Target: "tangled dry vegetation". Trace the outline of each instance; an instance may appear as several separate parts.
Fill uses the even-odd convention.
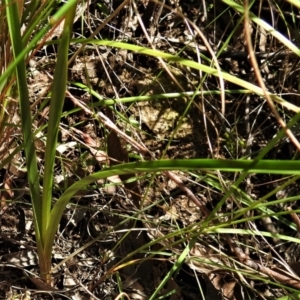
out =
[[[299,249],[297,240],[284,241],[277,237],[265,237],[244,233],[253,229],[296,238],[297,213],[288,214],[288,210],[298,210],[297,197],[271,206],[265,213],[273,212],[277,216],[273,219],[255,210],[243,215],[234,213],[273,192],[273,201],[299,195],[298,178],[269,175],[249,175],[229,198],[219,208],[218,204],[238,175],[215,172],[164,172],[157,174],[111,176],[105,180],[99,180],[75,196],[68,205],[60,224],[53,249],[52,284],[47,286],[38,276],[38,262],[33,226],[33,218],[24,157],[17,95],[11,94],[1,132],[1,161],[5,162],[1,170],[0,296],[5,299],[159,299],[277,299],[300,288],[299,273]],[[225,81],[225,100],[221,101],[220,91],[222,86],[220,79],[184,66],[180,63],[168,64],[159,59],[122,49],[99,46],[85,46],[71,43],[67,91],[60,124],[59,145],[56,150],[53,202],[69,187],[79,179],[116,164],[140,160],[188,158],[255,158],[279,130],[279,125],[267,102],[263,98],[251,93],[238,93],[236,84]],[[242,15],[224,2],[192,1],[106,1],[79,3],[73,29],[73,37],[94,37],[149,47],[209,65],[213,49],[221,70],[257,85],[257,78],[248,51]],[[281,96],[296,107],[299,103],[299,57],[257,24],[250,20],[249,29],[261,76],[268,90]],[[48,104],[57,51],[55,40],[59,39],[61,27],[57,27],[28,61],[28,84],[36,134],[35,144],[42,183],[45,148],[45,135],[49,110]],[[299,34],[299,11],[286,1],[255,1],[250,11],[297,45]],[[288,138],[282,138],[265,158],[290,160],[298,158],[298,150]],[[206,232],[197,228],[218,206],[218,215],[210,222],[232,224],[231,231]],[[276,109],[281,118],[287,122],[293,117],[293,111],[277,104]],[[185,20],[183,15],[195,24],[198,31]],[[298,136],[299,129],[296,124],[292,131]],[[237,214],[245,222],[235,222]],[[192,248],[188,250],[189,241],[195,241]],[[252,267],[256,263],[263,267],[259,269]],[[281,211],[287,212],[284,216],[277,215]]]

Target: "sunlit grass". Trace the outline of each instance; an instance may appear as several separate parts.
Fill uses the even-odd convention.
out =
[[[260,151],[255,157],[238,157],[239,152],[229,154],[238,159],[215,159],[211,158],[179,159],[154,159],[153,155],[149,161],[138,160],[140,156],[134,153],[136,162],[119,164],[82,178],[64,190],[59,198],[53,201],[54,171],[59,129],[61,118],[85,109],[90,113],[90,117],[102,124],[101,120],[97,114],[97,109],[117,105],[134,105],[141,102],[153,103],[162,99],[174,99],[183,98],[187,100],[181,116],[182,120],[193,106],[195,97],[220,96],[223,92],[227,96],[236,94],[251,95],[256,94],[263,102],[265,93],[276,103],[289,110],[292,116],[287,126],[290,130],[300,120],[300,108],[277,94],[265,91],[254,83],[245,80],[221,70],[209,60],[202,63],[176,55],[125,42],[87,38],[72,38],[72,28],[77,2],[72,0],[61,6],[49,20],[53,7],[44,3],[42,12],[37,19],[31,19],[34,14],[26,9],[22,17],[17,2],[6,0],[5,10],[1,11],[1,18],[7,17],[7,26],[13,53],[9,53],[7,61],[2,61],[3,69],[0,81],[1,108],[0,119],[2,124],[9,124],[9,110],[19,102],[21,125],[17,128],[22,130],[23,139],[10,155],[3,160],[2,167],[21,149],[25,150],[27,172],[35,224],[35,233],[39,257],[40,275],[47,283],[51,285],[51,259],[53,243],[63,214],[68,204],[76,194],[98,181],[112,176],[130,174],[134,177],[140,175],[149,174],[149,186],[155,184],[154,177],[164,172],[180,170],[198,179],[203,175],[205,184],[220,193],[219,200],[206,218],[194,224],[181,228],[174,226],[171,232],[144,245],[121,260],[107,272],[106,277],[115,274],[120,294],[124,293],[118,270],[129,264],[139,263],[130,259],[137,253],[145,253],[154,243],[163,245],[162,249],[155,253],[148,253],[147,259],[154,258],[157,253],[168,256],[171,248],[184,243],[182,253],[175,253],[174,264],[149,299],[157,299],[160,291],[185,262],[190,261],[189,254],[196,244],[201,242],[202,237],[215,236],[221,239],[231,235],[241,236],[251,236],[259,238],[277,238],[283,241],[299,243],[299,239],[282,234],[238,227],[269,216],[296,232],[296,225],[286,217],[291,211],[274,211],[273,206],[299,200],[298,196],[275,200],[277,192],[296,181],[300,174],[300,162],[296,160],[279,161],[263,159],[285,135],[285,129],[281,129]],[[108,49],[124,49],[145,56],[160,58],[169,63],[204,73],[203,80],[194,90],[159,93],[152,95],[137,95],[115,99],[105,99],[96,89],[80,82],[72,82],[71,84],[95,97],[97,102],[85,104],[80,108],[76,108],[71,111],[63,112],[63,106],[68,82],[69,44],[94,47],[104,46]],[[37,129],[45,132],[45,155],[43,163],[43,187],[40,186],[41,175],[37,162],[35,140],[35,129],[32,125],[36,112],[32,110],[28,92],[26,64],[32,52],[41,47],[50,29],[57,25],[63,19],[65,20],[63,34],[54,44],[58,43],[57,60],[51,90],[50,112],[46,127]],[[289,175],[293,177],[259,199],[252,199],[240,186],[250,174],[270,174]],[[300,55],[300,49],[284,36],[251,12],[250,19],[263,28],[295,54]],[[236,85],[237,89],[213,90],[203,90],[204,82],[209,77],[221,78]],[[217,263],[217,267],[248,276],[255,276],[248,270],[235,269],[233,264],[243,264],[237,260],[228,265],[224,262]],[[130,217],[134,220],[140,219],[146,223],[151,224],[144,214],[147,208],[138,206],[139,211]],[[232,212],[220,213],[221,209],[229,199],[239,207]],[[230,7],[243,16],[244,7],[233,1],[223,1]],[[269,284],[279,285],[258,271],[255,278]],[[177,126],[172,133],[161,157],[166,154],[176,132],[182,123],[178,122]],[[0,138],[4,143],[11,126],[1,126]],[[117,115],[117,122],[130,122],[122,109]],[[27,29],[22,33],[20,27],[27,20]],[[224,50],[230,42],[231,35],[220,51]],[[226,177],[229,172],[235,175],[231,181]],[[35,10],[34,2],[26,8]],[[236,147],[234,137],[228,140]],[[170,243],[174,238],[178,239],[175,243]],[[163,72],[158,72],[157,80]],[[253,210],[257,215],[250,215]],[[214,263],[208,260],[207,265]],[[246,147],[241,143],[240,148]],[[282,285],[285,290],[289,288]]]

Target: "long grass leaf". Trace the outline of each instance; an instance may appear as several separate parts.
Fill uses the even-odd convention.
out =
[[[34,142],[34,136],[32,132],[32,124],[31,113],[26,73],[26,67],[24,59],[20,59],[20,61],[16,68],[16,69],[19,103],[20,103],[20,109],[24,147],[26,156],[26,160],[28,179],[33,206],[36,226],[36,234],[37,238],[39,240],[41,220],[41,201],[39,183],[39,174],[38,170]],[[23,50],[20,28],[20,24],[17,6],[15,0],[6,0],[6,4],[7,18],[14,57],[18,57]]]
[[[141,54],[148,55],[155,57],[160,57],[169,61],[175,62],[209,74],[218,77],[218,71],[211,67],[196,62],[192,60],[182,58],[178,56],[167,53],[160,51],[151,49],[144,47],[121,42],[110,41],[106,40],[79,39],[78,39],[77,42],[80,43],[102,45],[110,47],[115,47],[117,48],[130,50]],[[264,97],[264,92],[261,88],[256,85],[230,74],[226,72],[222,72],[223,79],[251,91],[259,96]],[[293,104],[288,102],[282,98],[277,95],[267,92],[271,99],[281,105],[295,112],[300,112],[300,108]]]
[[[203,171],[214,170],[232,172],[244,172],[246,169],[248,173],[260,173],[300,175],[300,161],[281,161],[263,160],[256,162],[253,160],[229,160],[207,159],[179,159],[177,160],[166,160],[141,162],[121,164],[96,173],[82,179],[74,184],[65,191],[54,206],[51,212],[51,214],[48,233],[50,237],[49,240],[54,238],[56,230],[64,210],[71,198],[78,192],[83,189],[88,185],[100,179],[106,178],[110,176],[118,175],[139,173],[144,172],[148,173],[172,170],[199,170]]]
[[[76,2],[73,1],[73,7],[68,6],[69,11],[66,15],[62,36],[58,51],[56,68],[55,68],[50,105],[49,118],[47,132],[47,138],[45,156],[45,166],[43,187],[42,206],[42,217],[41,236],[45,245],[45,258],[50,261],[52,245],[53,244],[54,236],[49,237],[48,231],[49,223],[52,198],[53,177],[57,140],[60,120],[64,102],[67,83],[68,67],[68,53],[72,27],[76,9]],[[50,229],[56,231],[58,227]]]

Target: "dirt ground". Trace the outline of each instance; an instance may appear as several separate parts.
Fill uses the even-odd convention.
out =
[[[148,251],[153,252],[152,259],[143,261],[146,251],[133,255],[137,263],[115,270],[116,263],[137,249],[178,229],[182,230],[203,219],[203,214],[171,178],[162,173],[152,178],[148,173],[133,181],[127,180],[133,176],[121,178],[123,184],[114,185],[114,178],[94,184],[73,199],[63,216],[53,250],[53,285],[48,287],[37,277],[38,267],[31,207],[25,172],[22,168],[25,154],[19,151],[15,160],[0,171],[2,185],[0,221],[1,226],[0,241],[0,298],[6,299],[116,299],[123,292],[131,299],[148,299],[172,267],[175,257],[185,249],[179,235],[149,246]],[[53,201],[58,198],[61,192],[77,180],[99,170],[104,166],[140,159],[141,155],[115,131],[105,127],[86,112],[78,109],[78,101],[87,104],[97,112],[101,112],[121,130],[146,148],[153,156],[143,158],[230,158],[255,157],[277,132],[279,127],[266,102],[254,94],[226,94],[226,113],[222,117],[220,95],[206,94],[197,96],[192,100],[187,97],[177,97],[138,102],[131,104],[116,104],[111,107],[102,107],[100,100],[75,86],[75,82],[91,86],[104,100],[143,95],[164,94],[185,91],[194,91],[203,79],[202,91],[219,90],[221,85],[218,79],[176,64],[168,65],[169,71],[179,84],[173,80],[159,60],[127,51],[102,47],[92,47],[84,50],[69,67],[69,85],[64,106],[64,116],[61,123],[60,143],[64,146],[57,152]],[[143,23],[156,49],[197,61],[200,54],[209,55],[203,43],[176,13],[181,12],[196,24],[216,53],[232,32],[230,42],[218,58],[222,70],[253,83],[256,81],[248,56],[243,34],[243,23],[235,30],[239,15],[229,10],[223,2],[207,7],[205,15],[202,1],[165,1],[171,10],[153,2],[139,1],[138,8]],[[230,247],[222,237],[205,236],[193,251],[195,256],[210,258],[211,268],[201,262],[195,266],[185,262],[177,275],[172,276],[162,291],[170,299],[243,299],[242,279],[229,270],[216,268],[213,264],[228,264],[213,252],[211,247],[219,248],[230,256]],[[284,95],[285,99],[296,105],[300,103],[298,91],[299,59],[285,49],[268,34],[252,26],[253,41],[265,83],[270,91]],[[56,47],[48,46],[37,53],[28,66],[28,83],[33,107],[38,107],[38,101],[47,97],[55,62]],[[100,33],[98,38],[113,39],[150,47],[142,27],[132,11],[132,6],[128,5]],[[222,196],[220,190],[204,180],[194,181],[192,174],[174,172],[209,209],[213,209]],[[263,2],[262,6],[254,5],[251,10],[293,41],[295,29],[290,14],[286,13],[286,25],[275,7]],[[282,177],[267,175],[254,175],[240,187],[253,199],[259,199],[280,184]],[[283,295],[281,290],[264,284],[250,277],[247,292],[254,299],[269,299]],[[284,138],[266,157],[270,159],[291,159],[298,156],[295,147]],[[297,269],[299,250],[295,244],[288,243],[278,246],[273,239],[272,244],[292,268]],[[85,33],[93,31],[105,16],[93,1],[88,7],[91,22]],[[299,188],[297,181],[277,195],[278,199],[298,194]],[[248,238],[244,242],[270,254],[269,243]],[[48,112],[45,106],[33,125],[39,128],[46,124]],[[42,175],[44,144],[42,139],[36,142]],[[106,0],[105,5],[110,9],[115,10],[121,2]],[[229,199],[222,211],[226,213],[234,209],[235,203]],[[292,113],[278,106],[282,117],[288,122]],[[277,232],[288,234],[289,228],[279,227],[271,221]],[[74,34],[81,31],[81,22],[74,23]],[[237,89],[234,84],[225,82],[226,90]],[[280,9],[285,12],[289,10],[288,4],[282,3]],[[270,60],[264,58],[265,53],[275,53]],[[145,210],[137,213],[141,200]],[[266,230],[265,224],[257,223],[258,227]],[[79,46],[71,45],[71,51],[77,50]],[[109,163],[101,151],[108,153]],[[228,180],[234,180],[233,175],[226,175]],[[13,117],[18,121],[18,109]],[[130,233],[122,241],[123,233]],[[199,291],[199,285],[203,290],[203,296]],[[18,130],[13,133],[20,138]],[[296,201],[292,209],[298,208]],[[181,118],[186,108],[188,112]],[[127,222],[118,225],[127,218]]]

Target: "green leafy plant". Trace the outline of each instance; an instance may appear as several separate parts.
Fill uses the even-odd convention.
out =
[[[50,217],[52,197],[53,175],[54,163],[57,140],[60,118],[64,101],[67,79],[68,50],[76,8],[76,1],[71,1],[67,4],[51,19],[50,24],[41,32],[45,33],[47,29],[59,19],[64,18],[64,27],[61,38],[58,52],[57,61],[52,88],[50,107],[50,112],[47,135],[47,139],[45,157],[45,174],[43,180],[43,193],[41,194],[39,175],[37,164],[36,153],[34,141],[35,137],[32,131],[32,121],[30,104],[27,83],[26,68],[24,56],[28,52],[28,48],[24,47],[21,32],[20,19],[17,2],[7,0],[6,5],[7,19],[14,55],[17,62],[16,68],[17,84],[23,135],[24,139],[24,146],[27,164],[28,178],[33,208],[36,240],[38,251],[41,276],[46,282],[50,283],[51,258],[53,239],[49,243],[49,238],[48,234],[50,223]],[[1,78],[6,78],[4,73]]]

